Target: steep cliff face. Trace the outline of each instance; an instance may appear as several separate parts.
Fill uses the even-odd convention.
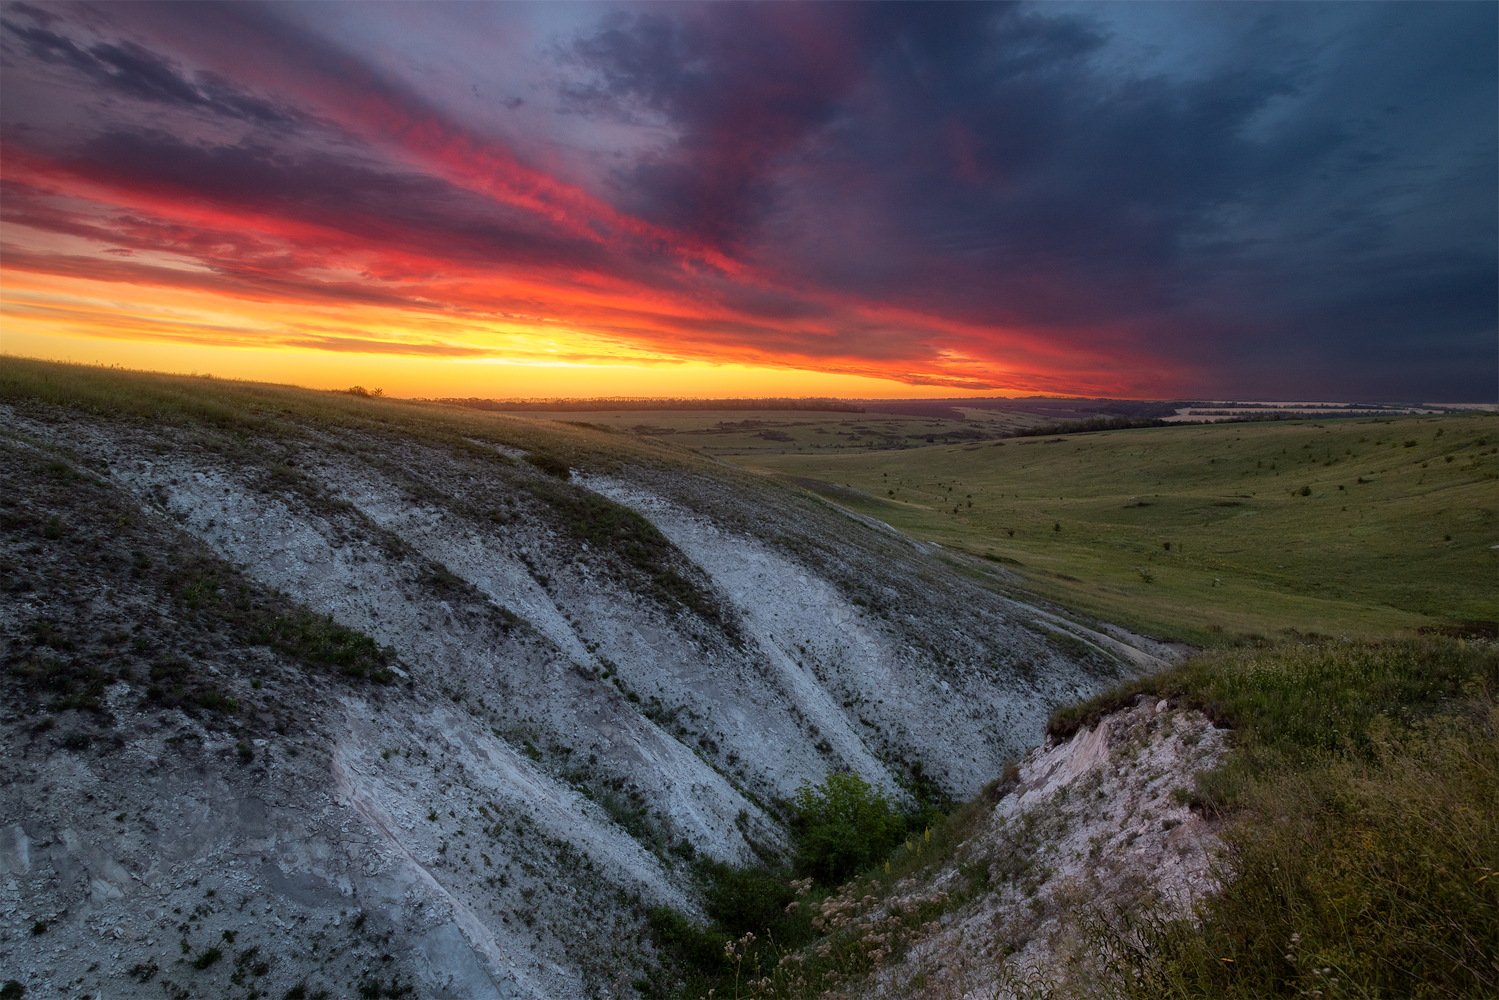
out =
[[[1051,706],[1094,691],[1153,654],[993,594],[925,547],[796,493],[682,456],[612,461],[608,435],[464,414],[464,432],[414,434],[396,424],[319,419],[272,407],[237,422],[168,422],[18,402],[3,411],[5,704],[0,963],[27,986],[110,983],[110,995],[306,989],[347,996],[359,984],[445,996],[590,996],[618,988],[648,951],[642,906],[659,903],[696,911],[686,861],[700,853],[741,865],[788,849],[784,801],[801,782],[844,767],[884,784],[969,796],[1038,735]]]

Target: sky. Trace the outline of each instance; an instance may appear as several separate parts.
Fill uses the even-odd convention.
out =
[[[1494,401],[1499,380],[1499,5],[1491,3],[1050,3],[1030,4],[550,3],[3,4],[0,14],[0,352],[336,388],[356,383],[407,396],[937,396],[1050,394],[1125,397]]]

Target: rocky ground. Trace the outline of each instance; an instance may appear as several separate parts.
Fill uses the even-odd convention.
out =
[[[619,996],[650,953],[643,908],[660,903],[697,913],[688,862],[701,854],[740,864],[778,856],[788,845],[786,800],[800,782],[846,767],[890,788],[967,798],[1039,736],[1047,713],[1163,656],[1163,650],[994,595],[941,553],[845,515],[823,501],[731,472],[612,462],[569,471],[521,437],[448,440],[273,414],[253,428],[147,420],[27,403],[0,412],[0,625],[4,638],[0,820],[0,967],[32,996],[344,996]]]
[[[1068,987],[1088,996],[1088,987],[1107,980],[1102,964],[1113,964],[1106,948],[1138,944],[1136,929],[1149,922],[1190,916],[1194,902],[1217,890],[1214,866],[1222,847],[1212,823],[1187,807],[1196,774],[1216,766],[1227,748],[1228,731],[1216,729],[1201,713],[1143,697],[1135,708],[1110,715],[1061,743],[1038,746],[993,794],[1000,798],[976,831],[957,851],[955,863],[896,887],[907,896],[961,891],[970,901],[928,924],[911,940],[902,960],[876,975],[867,995],[994,1000],[1046,995]]]

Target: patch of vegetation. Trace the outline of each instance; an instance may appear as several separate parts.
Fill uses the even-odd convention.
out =
[[[1219,672],[1244,675],[1227,686],[1211,686],[1212,676],[1187,671],[1184,696],[1244,720],[1242,743],[1198,792],[1232,811],[1223,835],[1231,850],[1228,882],[1220,894],[1203,901],[1199,922],[1156,920],[1147,913],[1102,937],[1121,967],[1117,988],[1125,997],[1477,997],[1499,992],[1494,946],[1499,936],[1499,802],[1494,779],[1499,772],[1499,647],[1447,639],[1422,643],[1327,644],[1264,652],[1236,663],[1218,661]]]
[[[99,712],[105,687],[116,679],[111,672],[101,669],[86,656],[80,655],[83,637],[74,634],[68,626],[40,617],[32,622],[29,631],[30,649],[19,643],[9,651],[5,661],[5,670],[20,681],[27,694],[44,703],[45,711],[58,712],[73,709]]]
[[[1462,699],[1466,686],[1479,682],[1499,691],[1499,660],[1488,645],[1433,638],[1366,643],[1337,640],[1303,642],[1267,649],[1224,651],[1203,655],[1160,673],[1128,682],[1081,704],[1056,710],[1048,723],[1047,733],[1063,739],[1082,727],[1095,725],[1105,715],[1130,706],[1141,693],[1201,710],[1216,723],[1234,728],[1237,748],[1298,762],[1312,755],[1338,751],[1370,752],[1369,727],[1380,716],[1408,725]]]
[[[267,645],[309,667],[334,673],[352,680],[369,680],[384,684],[392,682],[396,676],[389,668],[395,657],[394,650],[379,645],[368,635],[338,624],[329,616],[321,616],[281,595],[268,593],[212,554],[200,549],[173,552],[169,569],[162,581],[181,606],[216,629],[229,629],[247,637],[251,644]]]
[[[221,950],[215,947],[210,947],[204,951],[190,963],[195,968],[201,970],[205,969],[222,959],[222,954]]]
[[[1095,417],[1038,426],[1019,428],[1011,432],[1012,437],[1048,437],[1064,434],[1072,434],[1140,428],[1169,426],[1166,420],[1159,417],[1133,417],[1121,415]],[[1170,409],[1165,415],[1173,415],[1176,410],[1175,404],[1164,404],[1163,410]]]
[[[329,616],[318,616],[304,608],[285,615],[277,615],[261,634],[270,646],[308,665],[336,670],[342,676],[358,680],[366,679],[382,684],[392,683],[396,675],[388,666],[394,659],[394,650],[378,645],[374,639],[363,633],[338,624]]]
[[[669,607],[684,607],[718,628],[735,641],[741,641],[738,620],[725,610],[707,587],[688,578],[683,571],[691,572],[688,560],[654,525],[633,510],[592,492],[559,484],[533,483],[530,491],[550,508],[573,539],[589,544],[591,550],[613,554],[624,566],[648,583],[648,593]]]
[[[566,481],[571,478],[571,470],[567,462],[547,452],[532,452],[524,456],[524,461],[549,476]]]
[[[880,787],[872,786],[856,773],[830,772],[819,787],[806,782],[797,790],[794,801],[799,825],[799,845],[796,868],[823,885],[836,885],[885,857],[906,833],[908,822]]]
[[[1040,598],[1150,635],[1220,649],[1247,635],[1284,635],[1290,629],[1373,639],[1465,619],[1493,621],[1492,582],[1499,570],[1499,551],[1491,548],[1498,512],[1493,501],[1499,454],[1490,445],[1499,433],[1499,414],[1475,413],[1329,422],[1279,421],[1103,430],[1063,441],[1019,437],[1004,448],[984,448],[981,462],[958,445],[860,453],[757,454],[745,461],[791,485],[822,481],[848,486],[829,500],[948,549],[1025,564],[1023,570],[984,582],[990,588]]]
[[[156,658],[149,666],[149,683],[146,694],[148,701],[167,708],[197,706],[208,710],[232,714],[239,710],[239,701],[223,694],[215,684],[201,673],[191,661],[181,655],[167,655]]]
[[[884,791],[848,773],[830,772],[820,785],[805,784],[798,795],[798,854],[788,866],[740,869],[707,859],[694,866],[711,923],[704,928],[668,907],[653,908],[648,914],[655,946],[664,963],[635,985],[645,996],[695,998],[707,995],[813,998],[881,965],[900,952],[911,929],[967,897],[964,892],[920,895],[902,891],[908,876],[952,861],[958,846],[974,830],[993,803],[983,796],[946,816],[928,809],[902,814]]]

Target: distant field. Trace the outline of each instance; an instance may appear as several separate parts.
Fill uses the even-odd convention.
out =
[[[621,461],[701,463],[694,452],[770,475],[920,537],[981,558],[996,587],[1011,587],[1158,636],[1217,646],[1244,634],[1297,631],[1367,637],[1499,620],[1499,416],[1492,413],[1346,420],[1200,425],[998,440],[1007,429],[1053,422],[1035,414],[966,410],[967,421],[901,414],[776,411],[527,412],[518,421],[497,413],[237,382],[125,373],[7,358],[0,375],[0,393],[80,402],[97,411],[257,433],[262,421],[290,412],[340,425],[388,428],[467,449],[474,440],[497,440],[573,463],[598,455]]]
[[[738,410],[708,411],[515,411],[507,415],[619,430],[667,441],[707,455],[726,457],[771,454],[845,453],[925,447],[931,444],[981,441],[997,438],[1016,429],[1052,422],[1050,418],[1027,413],[958,408],[967,419],[883,413],[860,414],[834,411]]]
[[[1482,414],[1156,428],[879,451],[823,449],[801,453],[744,455],[744,467],[783,479],[926,540],[982,557],[1014,574],[1013,584],[1062,604],[1155,634],[1209,646],[1226,644],[1237,635],[1296,631],[1370,637],[1496,620],[1499,609],[1499,415]]]

